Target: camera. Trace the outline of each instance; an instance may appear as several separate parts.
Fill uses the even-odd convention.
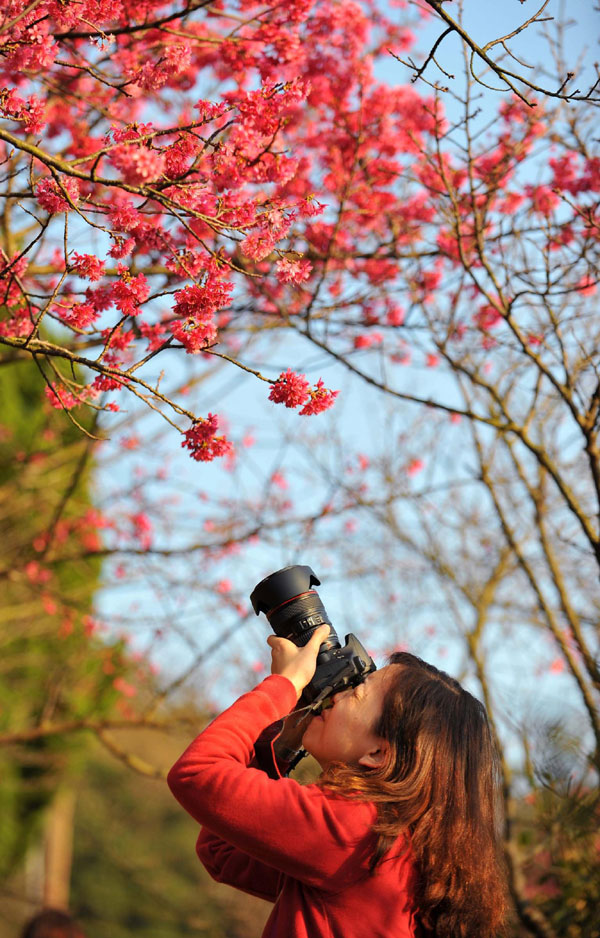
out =
[[[264,578],[253,590],[250,600],[256,615],[264,613],[276,635],[291,640],[296,646],[302,646],[309,641],[316,628],[323,624],[329,625],[329,634],[320,647],[315,674],[311,681],[305,688],[298,704],[299,708],[306,707],[316,712],[328,697],[348,687],[361,683],[370,672],[376,670],[375,664],[358,639],[352,633],[346,636],[343,648],[314,586],[320,585],[320,581],[309,566],[292,564]]]

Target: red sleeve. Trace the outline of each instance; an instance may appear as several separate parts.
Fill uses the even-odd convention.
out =
[[[277,870],[251,857],[210,832],[207,828],[203,828],[199,836],[196,847],[197,853],[204,867],[217,882],[230,885],[267,901],[275,902],[281,890],[282,884],[282,874]]]
[[[228,844],[273,869],[291,876],[309,885],[334,888],[336,872],[346,880],[359,870],[350,870],[348,862],[352,855],[363,876],[374,844],[371,826],[375,813],[374,805],[327,796],[317,786],[302,786],[292,779],[273,780],[257,769],[248,766],[253,754],[254,741],[266,726],[289,713],[296,703],[295,689],[287,678],[274,674],[238,700],[195,739],[169,773],[168,782],[175,797],[195,819]]]

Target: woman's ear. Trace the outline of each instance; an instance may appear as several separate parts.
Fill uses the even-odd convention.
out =
[[[390,747],[388,742],[384,740],[378,740],[377,745],[365,753],[358,761],[360,765],[369,768],[379,768],[386,760],[389,754]]]

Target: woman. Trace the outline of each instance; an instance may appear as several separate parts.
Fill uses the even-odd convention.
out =
[[[501,931],[506,905],[500,846],[499,783],[495,752],[484,708],[454,680],[406,652],[392,655],[389,665],[369,675],[362,684],[333,696],[333,705],[309,723],[301,742],[324,769],[317,784],[302,786],[291,778],[273,780],[251,765],[255,742],[264,729],[290,712],[314,674],[319,647],[329,628],[323,625],[303,648],[271,635],[272,674],[249,694],[244,695],[199,735],[171,770],[168,781],[175,796],[191,815],[204,826],[196,847],[200,858],[212,877],[275,903],[262,938],[491,938]]]

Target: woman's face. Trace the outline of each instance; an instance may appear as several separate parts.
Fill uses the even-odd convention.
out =
[[[386,685],[391,665],[369,674],[363,683],[334,695],[332,706],[313,719],[305,731],[302,741],[303,747],[325,768],[332,762],[373,766],[378,765],[387,749],[387,743],[373,733],[382,712]]]

